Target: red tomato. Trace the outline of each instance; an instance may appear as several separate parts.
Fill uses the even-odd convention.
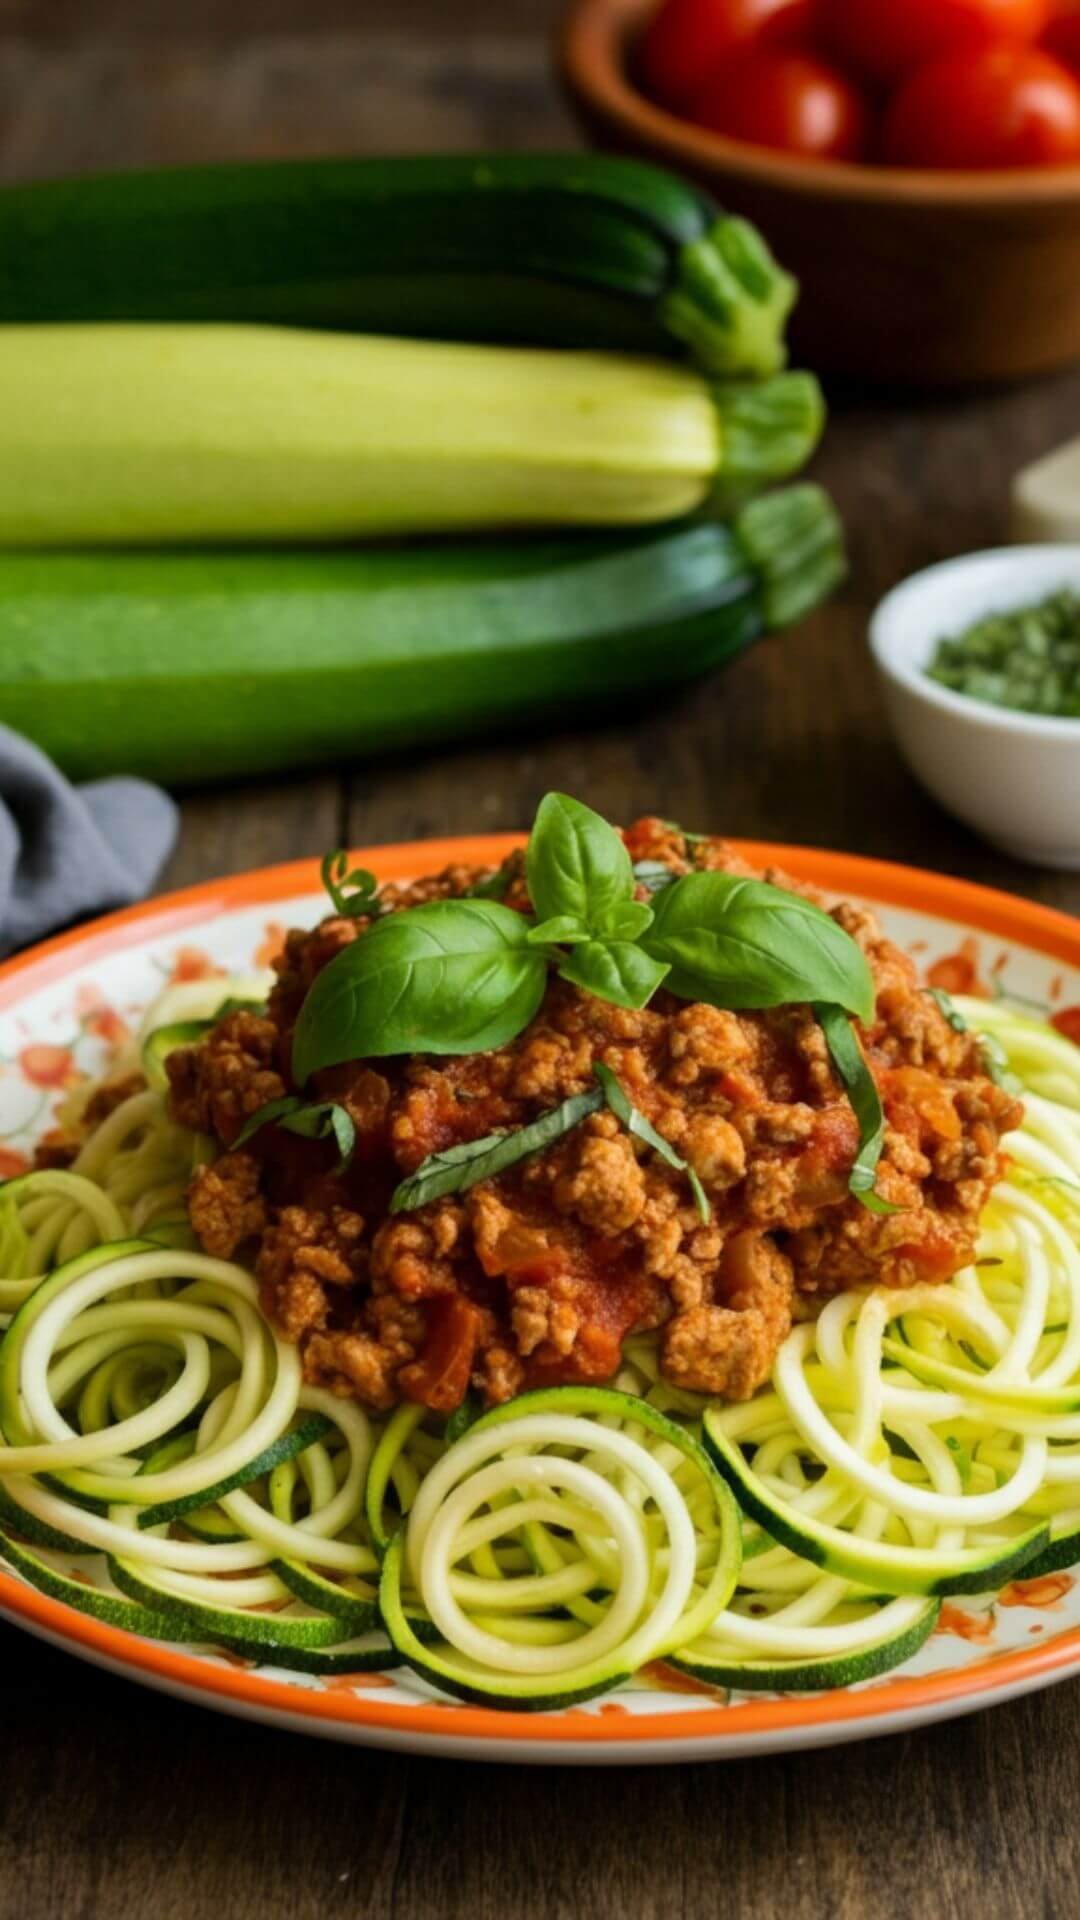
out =
[[[677,107],[685,103],[723,59],[736,48],[762,38],[771,43],[797,38],[809,32],[814,0],[662,0],[646,30],[640,49],[641,70],[648,90],[660,102]]]
[[[1042,46],[1074,70],[1080,70],[1080,6],[1073,0],[1073,4],[1059,8],[1042,38]]]
[[[1035,49],[1000,44],[945,54],[913,73],[898,93],[885,120],[884,155],[893,164],[954,169],[988,169],[1062,164],[1080,159],[1080,87],[1067,69],[1050,56]]]
[[[1080,1006],[1072,1006],[1060,1010],[1051,1015],[1050,1024],[1060,1033],[1080,1047]]]
[[[811,54],[752,45],[725,62],[688,104],[688,117],[705,128],[732,138],[817,159],[857,159],[865,148],[869,124],[867,111],[858,92],[843,75]]]
[[[821,0],[820,32],[823,42],[841,60],[869,79],[889,83],[938,53],[956,45],[999,39],[1022,41],[1037,39],[1050,14],[1050,0]]]

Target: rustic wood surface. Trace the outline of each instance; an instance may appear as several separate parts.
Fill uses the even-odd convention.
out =
[[[413,1920],[706,1920],[706,1916],[934,1920],[1064,1920],[1078,1909],[1080,1690],[1075,1682],[982,1715],[902,1738],[738,1765],[583,1773],[454,1765],[386,1756],[286,1736],[183,1706],[93,1670],[10,1629],[0,1629],[3,1729],[0,1739],[0,1916],[89,1920],[310,1920],[328,1913]],[[851,529],[852,579],[836,603],[787,641],[766,646],[715,680],[637,721],[576,713],[543,737],[190,795],[168,885],[324,850],[346,834],[355,844],[524,824],[547,786],[570,788],[617,818],[651,809],[726,832],[858,850],[976,878],[1077,911],[1080,880],[1018,867],[973,839],[916,790],[891,745],[865,653],[866,610],[888,585],[914,567],[1001,535],[1007,477],[1016,465],[1080,425],[1080,374],[1005,393],[923,402],[838,393],[819,476],[833,488]],[[109,166],[232,156],[471,146],[559,147],[576,138],[545,51],[558,0],[67,0],[0,0],[0,178],[23,178]]]

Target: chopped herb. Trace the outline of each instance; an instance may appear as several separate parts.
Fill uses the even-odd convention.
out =
[[[341,848],[324,856],[321,865],[322,882],[337,912],[343,916],[353,918],[377,913],[377,880],[370,871],[360,868],[349,870],[347,852]]]
[[[849,1177],[849,1189],[869,1211],[879,1214],[891,1214],[901,1210],[875,1193],[876,1174],[885,1138],[885,1119],[878,1089],[861,1051],[851,1022],[841,1007],[818,1004],[815,1012],[824,1033],[834,1067],[846,1090],[860,1129],[859,1150]]]
[[[250,1116],[233,1143],[234,1148],[241,1146],[265,1125],[274,1123],[297,1136],[314,1139],[335,1138],[339,1151],[338,1171],[343,1169],[350,1160],[356,1144],[355,1126],[346,1108],[334,1102],[308,1104],[298,1095],[289,1095],[267,1103]]]
[[[604,1097],[609,1107],[630,1134],[640,1139],[654,1150],[672,1168],[686,1173],[702,1224],[709,1224],[712,1218],[710,1203],[697,1173],[633,1104],[614,1072],[602,1063],[594,1063],[594,1073],[603,1090]]]
[[[1052,716],[1080,718],[1080,594],[1065,587],[1038,604],[989,616],[956,636],[940,639],[927,673],[935,682],[970,698],[1020,711]]]
[[[599,1088],[570,1098],[526,1126],[511,1132],[496,1133],[432,1154],[396,1188],[390,1202],[390,1212],[410,1211],[448,1194],[462,1192],[541,1151],[603,1106],[605,1097]]]

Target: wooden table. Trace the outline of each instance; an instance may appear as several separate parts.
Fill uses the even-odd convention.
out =
[[[911,1737],[735,1766],[584,1773],[477,1767],[393,1758],[273,1733],[171,1703],[0,1628],[0,1916],[89,1920],[320,1920],[327,1914],[415,1920],[706,1920],[709,1916],[933,1920],[1065,1918],[1078,1912],[1080,1691],[1076,1684]],[[909,780],[887,734],[863,644],[868,607],[889,584],[920,564],[1000,537],[1010,470],[1080,424],[1080,373],[1012,392],[921,402],[838,393],[818,475],[834,492],[850,527],[851,581],[832,605],[798,632],[634,723],[593,714],[546,736],[293,779],[191,794],[183,803],[183,835],[164,884],[175,885],[331,847],[524,825],[545,788],[568,788],[618,819],[651,809],[714,830],[856,850],[978,878],[1077,911],[1080,879],[1016,867],[944,816]],[[558,0],[102,0],[0,0],[0,177],[202,158],[363,150],[571,144],[575,129],[550,77],[545,45]]]

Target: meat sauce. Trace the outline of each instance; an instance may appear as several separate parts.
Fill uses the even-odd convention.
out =
[[[974,1037],[955,1032],[868,912],[843,904],[830,910],[865,951],[877,986],[876,1020],[859,1035],[888,1119],[877,1187],[898,1211],[871,1215],[847,1191],[859,1130],[809,1007],[737,1014],[659,994],[639,1013],[610,1006],[553,977],[539,1014],[509,1046],[477,1056],[350,1063],[315,1076],[316,1097],[344,1104],[358,1133],[348,1171],[334,1171],[335,1147],[266,1126],[238,1151],[234,1144],[246,1117],[290,1089],[291,1033],[310,982],[368,923],[331,916],[312,932],[290,934],[266,1016],[230,1013],[200,1045],[168,1059],[173,1116],[219,1139],[222,1157],[196,1173],[188,1199],[194,1228],[209,1252],[253,1261],[266,1313],[301,1349],[306,1377],[381,1411],[406,1398],[448,1413],[470,1389],[494,1404],[529,1386],[611,1379],[629,1333],[655,1331],[663,1374],[674,1384],[731,1398],[747,1397],[767,1376],[799,1295],[822,1297],[849,1286],[944,1280],[973,1257],[978,1216],[999,1170],[999,1139],[1021,1116],[1017,1102],[985,1076]],[[700,1176],[713,1217],[702,1223],[686,1178],[603,1111],[496,1179],[396,1216],[388,1211],[393,1188],[431,1154],[528,1121],[593,1084],[594,1061],[609,1065],[641,1111]],[[659,821],[643,820],[625,834],[634,859],[663,860],[677,874],[697,868],[752,872],[721,840],[688,841]],[[382,895],[391,910],[465,892],[483,875],[461,868]],[[528,907],[519,868],[507,904]]]

